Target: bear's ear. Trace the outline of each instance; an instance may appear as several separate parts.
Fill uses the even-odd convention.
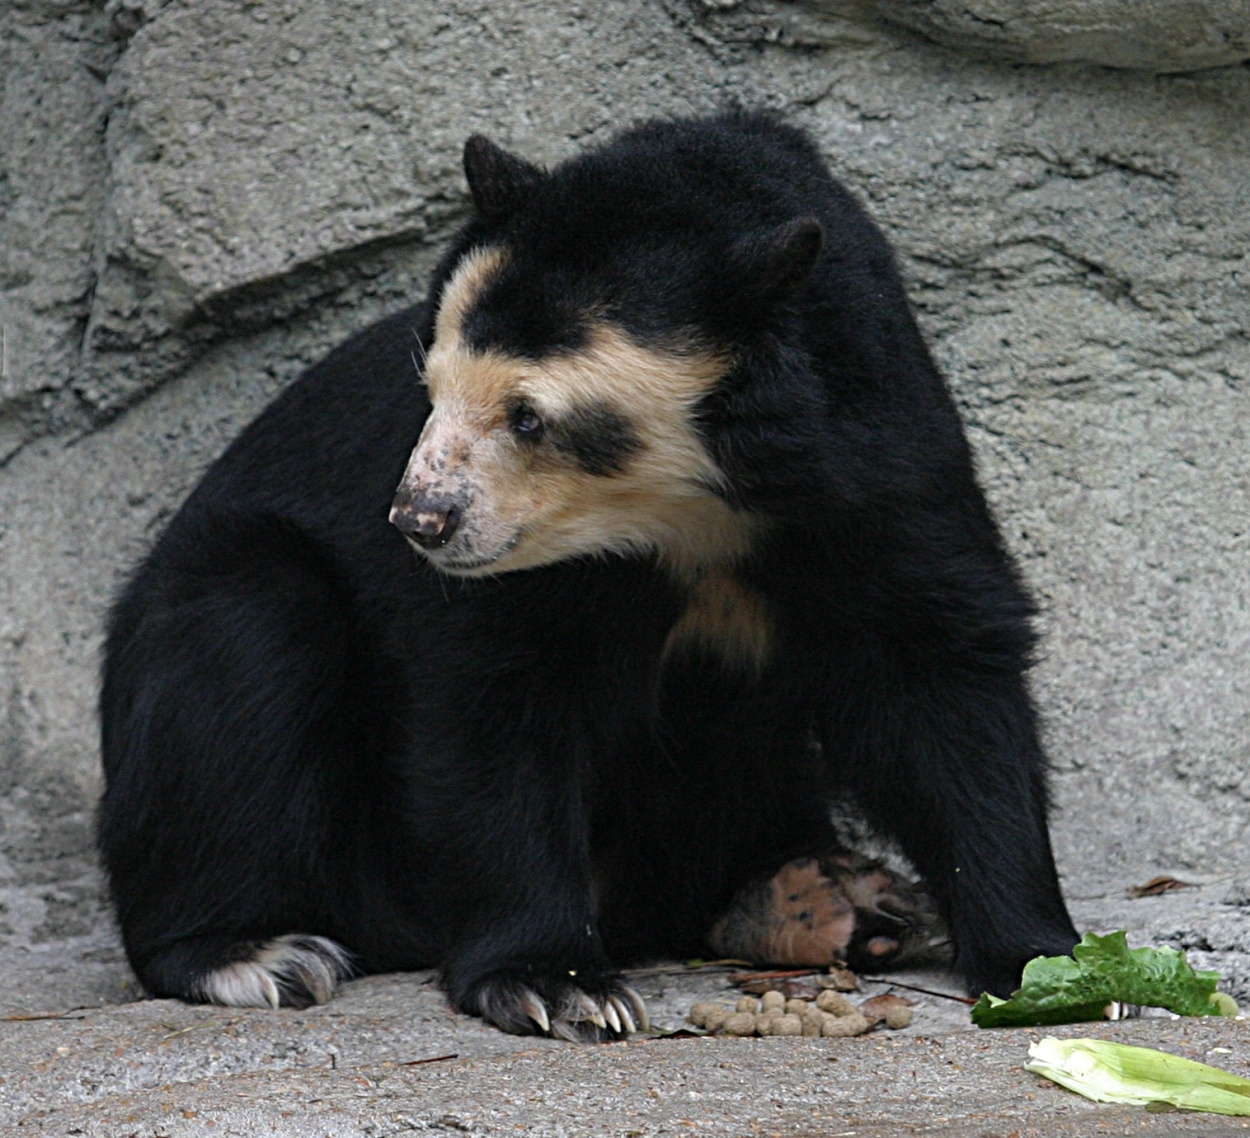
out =
[[[806,217],[788,222],[769,230],[752,234],[738,242],[734,249],[733,260],[743,299],[757,302],[774,303],[787,299],[805,283],[813,270],[824,243],[824,229],[816,218]]]
[[[464,149],[463,162],[468,185],[478,212],[488,220],[501,219],[514,211],[544,177],[540,168],[503,150],[484,136],[476,134],[467,139]]]

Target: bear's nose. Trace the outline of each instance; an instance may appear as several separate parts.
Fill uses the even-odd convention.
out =
[[[406,536],[425,549],[435,549],[446,545],[458,528],[461,516],[460,510],[450,501],[433,499],[421,496],[413,498],[401,494],[396,496],[389,515],[390,522]]]

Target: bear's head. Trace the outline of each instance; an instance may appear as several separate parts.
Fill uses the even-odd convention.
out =
[[[463,239],[464,250],[436,285],[434,333],[422,371],[432,408],[397,491],[390,519],[438,571],[474,577],[533,567],[580,555],[651,553],[676,574],[689,576],[742,558],[765,521],[740,506],[713,456],[705,407],[739,362],[742,333],[807,280],[822,246],[822,226],[804,217],[746,225],[706,213],[697,185],[683,186],[682,176],[634,169],[611,149],[583,156],[547,174],[475,135],[465,147],[465,167],[478,215]]]

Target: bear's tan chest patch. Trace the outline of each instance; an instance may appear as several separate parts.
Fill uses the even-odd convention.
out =
[[[670,630],[664,646],[664,658],[684,648],[699,649],[717,654],[726,664],[754,672],[761,670],[769,657],[775,635],[775,628],[764,597],[727,571],[713,571],[700,578],[690,589],[685,610]]]

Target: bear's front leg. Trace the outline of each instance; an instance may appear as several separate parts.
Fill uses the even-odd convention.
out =
[[[886,675],[873,678],[869,664],[860,662],[855,699],[845,701],[824,731],[825,749],[876,825],[896,838],[926,883],[948,925],[954,951],[954,964],[974,994],[984,991],[1006,998],[1019,985],[1022,966],[1034,956],[1069,954],[1077,939],[1059,888],[1047,828],[1046,762],[1038,740],[1034,712],[1021,675],[962,660],[925,660],[920,667],[900,655]]]
[[[439,911],[450,920],[451,942],[442,966],[442,984],[453,1007],[479,1017],[510,1033],[547,1035],[572,1041],[612,1040],[649,1025],[642,997],[624,983],[607,958],[597,927],[583,801],[575,760],[496,746],[492,755],[456,764],[454,778],[430,779],[422,813],[439,817]],[[437,806],[427,795],[431,784],[448,796]]]

